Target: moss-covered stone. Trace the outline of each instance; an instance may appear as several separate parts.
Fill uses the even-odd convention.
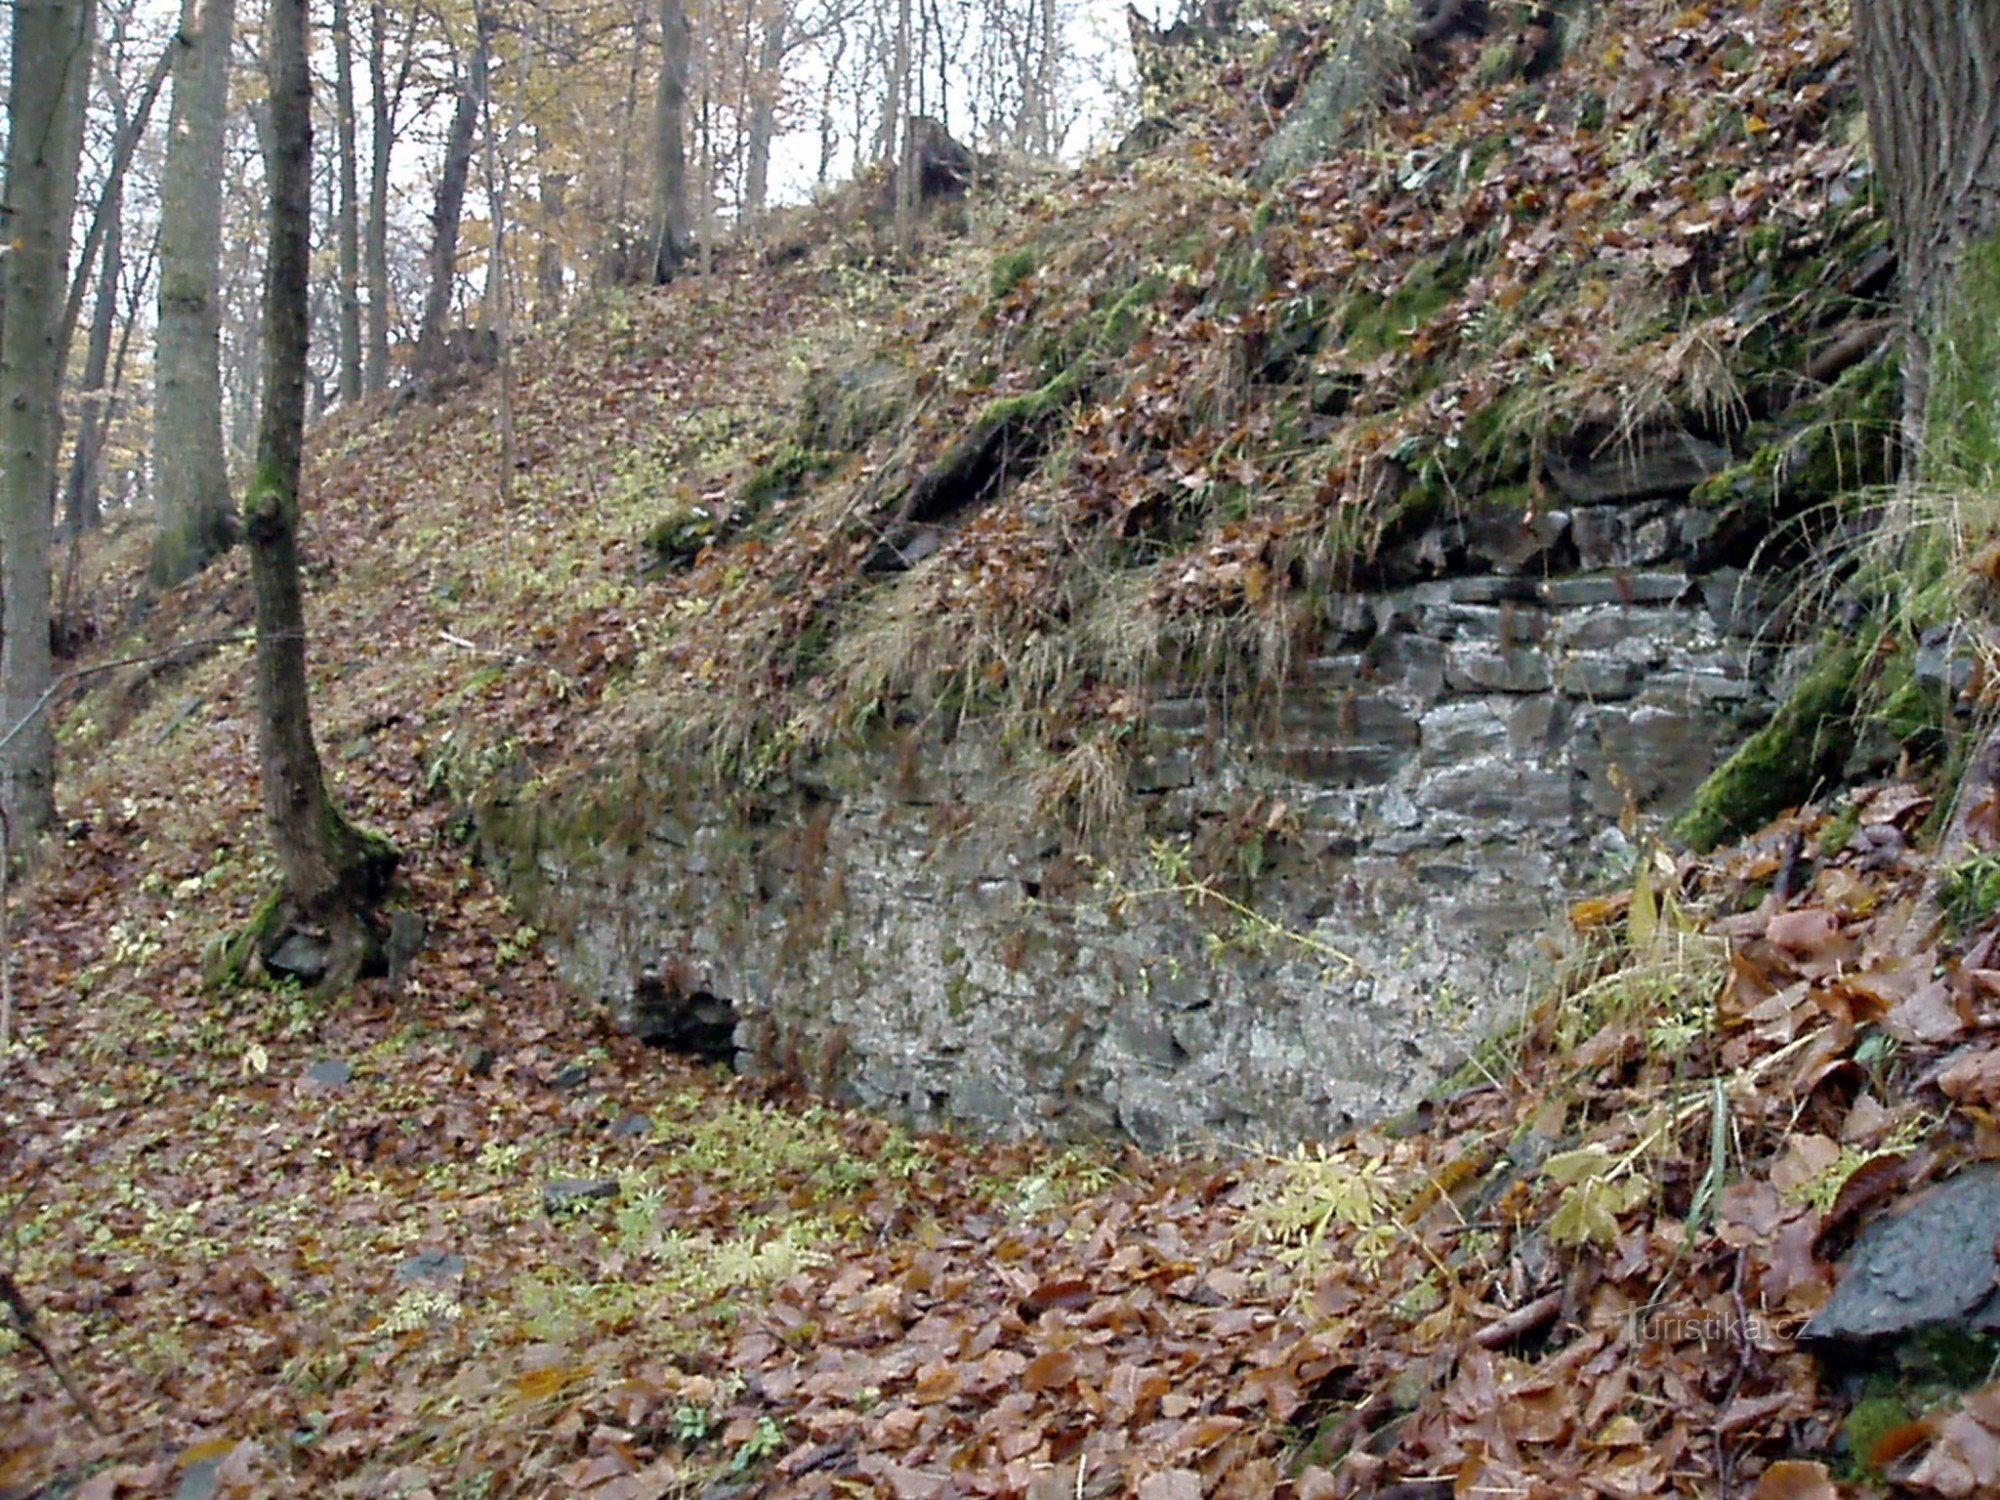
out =
[[[1763,529],[1774,519],[1796,515],[1810,507],[1858,490],[1882,486],[1890,479],[1889,452],[1898,412],[1900,385],[1898,362],[1885,353],[1845,371],[1826,391],[1789,409],[1781,421],[1770,424],[1748,459],[1717,474],[1697,488],[1692,498],[1701,505],[1744,511],[1743,520]]]
[[[1891,1396],[1878,1396],[1862,1399],[1850,1410],[1840,1429],[1840,1440],[1850,1459],[1852,1477],[1859,1479],[1876,1472],[1873,1458],[1881,1439],[1912,1421],[1912,1413],[1901,1399]]]
[[[1729,837],[1753,830],[1787,807],[1803,801],[1838,776],[1851,748],[1862,675],[1873,643],[1828,643],[1772,720],[1736,750],[1698,789],[1690,807],[1672,824],[1671,833],[1697,851],[1706,851]]]
[[[756,511],[775,502],[795,497],[812,479],[837,469],[843,460],[838,452],[787,444],[758,467],[744,483],[740,493],[746,507]]]
[[[218,991],[239,987],[247,983],[252,972],[252,962],[277,936],[285,921],[285,913],[282,890],[274,888],[257,904],[248,920],[239,928],[220,934],[206,946],[203,956],[203,977],[207,988]]]
[[[649,571],[680,571],[692,566],[703,550],[714,542],[718,535],[718,526],[713,513],[703,506],[678,507],[648,528],[643,538],[644,544],[650,554]]]
[[[1962,860],[1944,870],[1940,896],[1941,905],[1954,930],[1963,934],[1989,921],[2000,909],[2000,856],[1988,851]]]

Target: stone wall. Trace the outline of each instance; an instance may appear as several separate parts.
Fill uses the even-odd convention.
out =
[[[746,1072],[786,1072],[817,1089],[915,1122],[1078,1137],[1123,1133],[1143,1143],[1294,1141],[1405,1107],[1547,983],[1565,906],[1595,879],[1623,877],[1633,816],[1674,811],[1729,747],[1769,714],[1779,653],[1737,572],[1702,569],[1705,520],[1683,503],[1633,504],[1545,516],[1483,541],[1460,528],[1415,539],[1378,588],[1344,598],[1323,655],[1297,665],[1283,694],[1250,711],[1219,695],[1161,693],[1130,786],[1147,836],[1188,843],[1195,869],[1306,941],[1242,943],[1229,913],[1147,890],[1159,873],[1135,852],[1106,879],[1073,840],[1004,812],[1023,803],[1021,780],[978,734],[834,757],[751,800],[695,791],[616,849],[545,823],[537,836],[488,837],[537,925],[556,939],[570,978],[631,1030],[734,1057]],[[1406,581],[1428,567],[1458,575]]]

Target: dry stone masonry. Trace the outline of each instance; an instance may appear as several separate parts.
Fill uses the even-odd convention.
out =
[[[1646,499],[1639,469],[1614,502],[1599,475],[1562,475],[1571,510],[1434,527],[1380,560],[1377,584],[1337,600],[1320,655],[1298,663],[1275,702],[1161,687],[1129,785],[1146,833],[1295,937],[1240,931],[1227,912],[1170,894],[1144,854],[1104,871],[1074,839],[995,812],[1022,803],[1023,778],[974,727],[952,741],[831,755],[724,818],[714,788],[659,810],[633,847],[613,849],[548,828],[504,853],[537,924],[557,935],[570,976],[629,1029],[920,1123],[1074,1137],[1125,1135],[1144,1143],[1294,1141],[1405,1107],[1546,986],[1564,907],[1593,882],[1628,870],[1633,819],[1675,811],[1725,752],[1770,713],[1784,654],[1758,590],[1708,556],[1711,520],[1684,499]],[[1703,467],[1674,452],[1659,488],[1682,493]]]

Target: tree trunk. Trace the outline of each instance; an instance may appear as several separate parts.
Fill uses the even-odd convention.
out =
[[[782,72],[787,50],[788,9],[783,6],[773,7],[761,40],[755,76],[752,82],[747,134],[744,204],[746,217],[753,221],[762,216],[767,203],[770,155],[776,133],[777,107],[783,88]]]
[[[99,460],[110,415],[107,402],[107,385],[116,320],[119,283],[123,272],[122,190],[114,190],[101,205],[98,214],[106,220],[96,292],[80,391],[81,409],[61,511],[65,533],[73,536],[102,522]]]
[[[890,93],[894,115],[891,140],[899,144],[895,182],[894,220],[898,248],[906,254],[912,248],[916,197],[909,124],[912,83],[912,0],[898,0],[892,83]]]
[[[13,838],[25,841],[53,825],[54,747],[46,706],[52,683],[50,624],[52,499],[60,376],[60,330],[92,38],[92,0],[17,0],[13,38],[5,192],[8,250],[0,265],[0,503],[0,618],[0,735],[7,736],[0,760],[0,796]]]
[[[515,451],[514,398],[510,288],[508,274],[506,171],[500,157],[501,133],[495,130],[492,119],[490,78],[483,76],[477,81],[482,103],[481,133],[484,139],[484,170],[491,238],[486,277],[487,303],[497,356],[497,422],[500,440],[497,486],[503,506],[512,507]],[[523,36],[516,100],[525,98],[533,46],[532,27]],[[511,128],[505,134],[511,139],[517,132]],[[483,48],[477,58],[484,62]]]
[[[542,171],[539,180],[540,239],[536,262],[536,298],[533,317],[537,324],[551,322],[562,314],[567,276],[561,241],[561,230],[567,209],[567,192],[571,179],[568,173]]]
[[[2000,386],[2000,196],[2000,10],[1987,0],[1854,0],[1853,19],[1878,181],[1887,210],[1901,275],[1905,319],[1904,434],[1912,463],[1919,472],[2000,468],[2000,416],[1993,403]]]
[[[834,34],[833,53],[827,60],[822,88],[819,125],[819,149],[815,181],[817,188],[824,190],[829,182],[832,166],[839,143],[839,132],[835,114],[835,91],[848,40],[847,28],[843,26]]]
[[[327,793],[310,721],[297,531],[305,410],[310,280],[311,89],[306,50],[307,0],[270,0],[267,35],[270,112],[267,159],[270,211],[263,322],[264,398],[254,472],[243,503],[256,621],[255,666],[263,804],[282,874],[286,915],[324,928],[330,945],[325,987],[337,989],[357,978],[375,945],[370,914],[383,896],[397,857],[385,841],[350,826]]]
[[[432,217],[433,237],[430,258],[430,283],[415,356],[415,368],[422,374],[435,373],[444,363],[444,344],[455,289],[458,241],[464,200],[469,178],[477,123],[482,109],[482,85],[486,75],[487,19],[483,13],[476,20],[474,50],[452,118]]]
[[[363,355],[361,343],[358,157],[350,0],[333,0],[334,77],[336,110],[338,199],[337,204],[338,352],[338,391],[343,403],[358,399],[363,390]]]
[[[383,391],[387,382],[389,303],[387,240],[387,213],[393,133],[392,105],[387,84],[386,49],[387,14],[383,0],[371,0],[368,63],[371,116],[371,168],[364,252],[367,295],[363,383],[366,393]]]
[[[157,524],[149,577],[154,586],[171,587],[192,576],[235,541],[222,424],[218,275],[229,57],[234,0],[183,0],[181,29],[177,41],[168,145],[161,187],[162,229],[154,435]]]
[[[685,0],[660,0],[660,22],[662,30],[662,64],[655,98],[651,270],[655,282],[669,281],[684,263],[690,245],[686,182],[685,113],[691,36]]]

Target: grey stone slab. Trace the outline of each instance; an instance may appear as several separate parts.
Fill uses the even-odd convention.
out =
[[[1509,743],[1507,722],[1493,704],[1483,699],[1443,704],[1427,713],[1421,721],[1421,759],[1425,765],[1454,764],[1500,751]]]
[[[1549,580],[1540,585],[1540,594],[1545,602],[1555,608],[1608,604],[1638,605],[1676,602],[1688,594],[1691,586],[1687,574],[1675,571],[1616,571]]]
[[[1554,681],[1548,656],[1540,650],[1526,647],[1510,648],[1461,647],[1451,650],[1446,656],[1445,677],[1448,685],[1460,692],[1533,693],[1549,691]]]
[[[1482,574],[1450,580],[1449,597],[1454,603],[1475,604],[1494,604],[1512,601],[1532,603],[1538,599],[1537,579],[1516,575]]]
[[[1799,1343],[1813,1349],[1877,1346],[1942,1326],[1976,1334],[2000,1330],[2000,1255],[1996,1255],[1996,1237],[2000,1237],[2000,1167],[1981,1163],[1920,1194],[1862,1230],[1825,1306],[1800,1330]]]
[[[1613,701],[1629,698],[1637,691],[1640,673],[1631,663],[1607,656],[1576,656],[1561,663],[1556,676],[1557,689],[1566,696],[1594,701]]]
[[[1486,762],[1446,769],[1429,780],[1416,794],[1419,807],[1502,825],[1531,828],[1576,815],[1573,778],[1569,771],[1510,762]]]
[[[544,1210],[552,1217],[597,1201],[615,1199],[619,1194],[619,1184],[616,1178],[559,1178],[544,1184],[542,1195]]]
[[[402,1284],[451,1284],[464,1275],[468,1264],[465,1256],[436,1247],[426,1247],[398,1263],[392,1274],[392,1280]]]

